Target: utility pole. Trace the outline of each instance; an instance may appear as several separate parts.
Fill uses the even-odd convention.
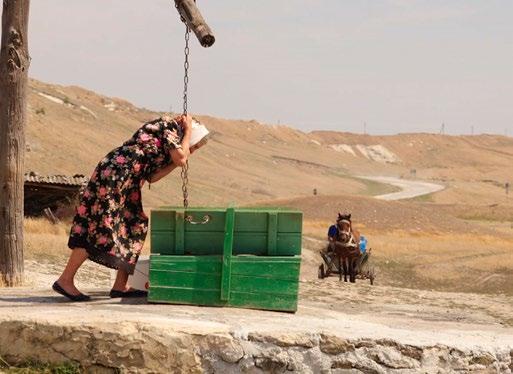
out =
[[[367,126],[366,122],[364,122],[363,127],[363,134],[366,135],[367,133]]]
[[[444,135],[445,133],[445,123],[442,123],[441,128],[439,134]]]
[[[471,134],[473,137],[474,133],[474,127],[472,124],[471,129]]]
[[[30,0],[3,0],[2,33],[0,55],[0,282],[8,286],[20,285],[23,280],[23,220],[24,162],[27,88],[30,59],[28,52],[28,27]]]

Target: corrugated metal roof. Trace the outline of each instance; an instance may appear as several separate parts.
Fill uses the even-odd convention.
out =
[[[72,176],[60,175],[41,175],[37,173],[33,172],[25,173],[24,179],[25,183],[32,183],[49,184],[58,185],[81,186],[89,180],[85,176],[80,174],[76,174]]]

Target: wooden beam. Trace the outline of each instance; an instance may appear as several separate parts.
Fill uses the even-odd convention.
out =
[[[196,5],[195,0],[175,0],[176,7],[180,15],[190,29],[194,32],[198,39],[200,43],[203,47],[209,47],[213,45],[215,41],[215,38],[210,27],[206,23],[199,10]]]

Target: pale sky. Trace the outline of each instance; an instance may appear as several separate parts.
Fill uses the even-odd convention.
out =
[[[437,132],[444,121],[448,133],[469,133],[472,125],[477,133],[483,132],[513,135],[513,0],[507,0],[280,0],[237,1],[233,0],[196,0],[217,38],[216,45],[204,50],[192,36],[190,92],[190,112],[236,119],[254,119],[266,123],[282,123],[304,130],[320,129],[361,132],[366,121],[368,133],[389,134],[400,132]],[[29,33],[32,60],[30,76],[51,83],[79,85],[106,95],[124,98],[139,106],[160,110],[180,110],[183,82],[183,27],[171,0],[32,0]]]

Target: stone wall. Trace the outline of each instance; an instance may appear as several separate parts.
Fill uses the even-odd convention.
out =
[[[443,345],[425,346],[406,345],[390,340],[353,339],[349,340],[326,334],[293,334],[276,336],[260,333],[210,333],[200,334],[146,326],[131,322],[121,322],[117,325],[87,324],[75,324],[17,321],[0,321],[0,356],[13,363],[31,360],[56,363],[71,361],[80,363],[88,372],[101,373],[115,372],[160,373],[184,372],[191,373],[295,373],[395,373],[438,373],[459,371],[464,372],[473,371],[485,373],[511,373],[513,369],[513,350],[507,349],[499,350],[462,350]]]

